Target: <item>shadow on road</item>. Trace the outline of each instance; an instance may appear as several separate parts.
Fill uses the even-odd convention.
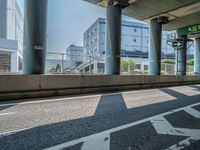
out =
[[[27,149],[31,150],[32,149],[42,149],[53,146],[83,137],[113,128],[133,122],[155,115],[174,109],[195,103],[199,102],[200,96],[198,95],[192,96],[188,96],[178,92],[172,89],[165,88],[159,90],[176,98],[175,100],[171,101],[167,101],[134,108],[127,109],[126,105],[123,98],[122,94],[114,95],[102,95],[98,105],[94,116],[61,122],[37,127],[5,136],[0,137],[0,149],[21,149],[19,150]]]

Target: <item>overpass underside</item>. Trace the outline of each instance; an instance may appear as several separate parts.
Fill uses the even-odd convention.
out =
[[[200,62],[199,58],[200,58],[199,52],[200,48],[200,34],[200,0],[167,0],[163,1],[157,0],[83,0],[94,4],[106,8],[107,12],[107,49],[107,58],[108,58],[106,62],[107,70],[114,70],[106,73],[109,74],[117,74],[116,67],[112,69],[113,65],[111,65],[110,60],[116,59],[114,61],[119,62],[117,58],[119,51],[116,46],[116,44],[120,45],[120,39],[115,36],[120,36],[121,30],[119,26],[121,22],[121,15],[122,13],[128,16],[150,24],[149,55],[149,75],[160,75],[161,57],[161,40],[162,28],[172,31],[177,31],[176,37],[173,37],[172,41],[177,43],[181,42],[181,46],[176,47],[176,75],[186,75],[186,65],[187,49],[188,47],[187,42],[192,39],[195,43],[195,73],[198,74],[200,73],[200,68],[199,66]],[[118,62],[114,66],[118,66],[117,68],[119,68]],[[109,55],[113,53],[113,56]]]
[[[182,0],[166,0],[162,1],[158,0],[110,0],[114,2],[114,6],[120,4],[123,8],[123,14],[127,15],[128,16],[145,22],[150,23],[152,19],[157,18],[161,16],[165,16],[168,17],[169,21],[168,23],[163,25],[163,27],[169,30],[176,30],[180,28],[198,24],[200,23],[200,17],[199,19],[200,11],[200,1],[198,0],[186,0],[188,1]],[[109,0],[83,0],[105,8],[108,6],[108,2]]]

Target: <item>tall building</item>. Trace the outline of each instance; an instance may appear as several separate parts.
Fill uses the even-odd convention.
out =
[[[83,47],[81,46],[77,46],[73,44],[69,46],[66,50],[66,59],[68,63],[68,68],[72,70],[73,70],[78,66],[83,63]]]
[[[126,51],[130,52],[131,51],[137,51],[148,52],[149,32],[149,25],[142,23],[126,21],[122,21],[122,33],[121,38],[122,42],[121,44],[122,56]],[[90,60],[90,57],[100,56],[104,56],[106,47],[105,48],[106,40],[106,22],[104,18],[98,18],[93,25],[90,26],[84,34],[84,49],[85,59],[84,59],[86,62]],[[168,31],[163,30],[162,35],[162,52],[165,53],[171,53],[174,51],[173,50],[166,42]]]
[[[77,69],[84,73],[87,72],[100,73],[104,73],[105,63],[106,39],[106,20],[103,18],[99,18],[88,28],[84,34],[84,38],[83,42],[84,48],[84,63],[80,65]],[[135,58],[134,60],[135,60],[137,65],[141,66],[141,68],[146,68],[144,67],[148,65],[147,55],[148,57],[149,29],[149,25],[143,23],[126,21],[122,21],[121,50],[121,56],[124,57],[129,57]],[[166,43],[167,37],[169,32],[164,30],[162,32],[162,53],[173,53],[173,49]],[[140,55],[141,59],[137,58],[137,59],[134,57],[138,57],[136,56]],[[141,55],[141,54],[145,56],[141,56]]]
[[[84,46],[84,63],[79,66],[78,65],[77,72],[79,69],[79,72],[84,73],[90,72],[91,73],[104,73],[105,64],[106,38],[106,20],[103,18],[98,18],[85,32],[83,36],[84,36],[83,44]],[[149,42],[149,25],[144,23],[126,21],[122,21],[121,50],[121,55],[122,59],[127,58],[127,56],[130,60],[130,58],[134,60],[139,69],[143,70],[143,69],[148,67],[148,52],[149,46],[148,48]],[[174,57],[174,49],[167,43],[167,39],[170,32],[163,30],[162,33],[162,58],[168,58]],[[188,54],[193,54],[194,45],[190,41],[188,50]]]
[[[16,0],[0,0],[0,72],[18,72],[22,65],[23,47],[23,16]]]

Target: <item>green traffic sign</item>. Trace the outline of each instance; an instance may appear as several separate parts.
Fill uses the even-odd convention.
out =
[[[196,25],[195,25],[182,28],[178,29],[178,34],[181,35],[193,34],[197,34],[200,33],[200,24]]]

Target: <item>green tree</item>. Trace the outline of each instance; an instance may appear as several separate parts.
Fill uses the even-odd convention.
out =
[[[136,65],[134,61],[133,60],[125,59],[126,60],[122,60],[121,63],[121,70],[124,72],[132,72],[136,69]]]
[[[49,72],[54,73],[56,72],[56,70],[53,66],[49,71]]]
[[[57,64],[56,68],[56,72],[61,72],[61,68],[60,64]]]
[[[167,64],[175,64],[175,60],[173,59],[162,59],[161,62]]]
[[[194,66],[194,59],[191,59],[187,61],[187,65],[192,66]]]

